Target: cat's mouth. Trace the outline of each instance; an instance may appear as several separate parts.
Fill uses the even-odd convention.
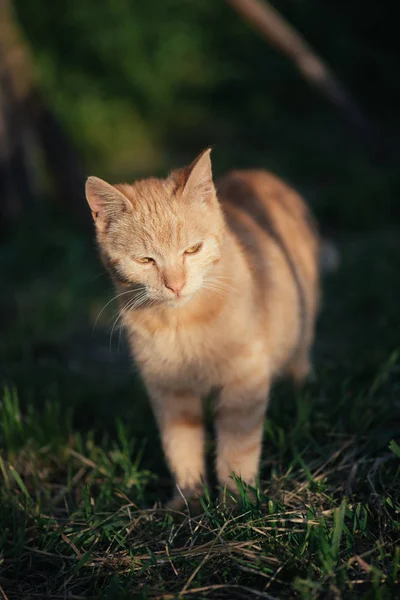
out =
[[[177,295],[172,293],[170,294],[166,294],[161,291],[157,290],[152,290],[148,288],[147,292],[148,294],[148,306],[165,306],[173,308],[179,308],[185,306],[196,294],[201,288],[186,290],[182,291]]]
[[[192,295],[193,294],[181,294],[178,296],[171,297],[167,299],[166,298],[166,303],[168,306],[175,307],[180,307],[184,305],[191,299]]]

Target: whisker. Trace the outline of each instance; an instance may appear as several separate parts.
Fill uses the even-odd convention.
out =
[[[214,275],[211,277],[209,278],[221,280],[224,279],[233,280],[236,278],[229,276],[218,275]]]
[[[235,292],[236,292],[236,289],[231,286],[221,285],[220,283],[212,282],[207,282],[207,285],[211,285],[215,287],[228,293]]]
[[[219,285],[223,287],[235,289],[233,288],[235,287],[230,284],[225,282],[226,281],[221,281],[217,279],[213,278],[207,278],[207,276],[204,280],[205,282],[214,284]]]
[[[109,344],[109,351],[111,352],[112,337],[115,329],[117,327],[118,321],[121,321],[120,326],[120,332],[122,329],[122,321],[127,312],[140,306],[145,300],[147,296],[147,291],[143,291],[138,295],[131,299],[129,299],[125,306],[122,307],[113,324],[110,335]]]
[[[118,350],[119,352],[121,341],[121,335],[124,328],[122,321],[126,313],[130,311],[130,310],[138,307],[134,306],[134,302],[132,301],[128,301],[127,305],[125,308],[125,310],[120,312],[121,322],[119,327],[118,346]],[[155,301],[153,298],[151,301],[150,299],[148,306],[151,306]]]
[[[118,314],[118,315],[114,322],[110,333],[109,342],[109,354],[111,354],[112,338],[114,330],[121,316],[121,314]]]
[[[91,278],[89,280],[90,284],[91,283],[96,280],[100,277],[106,275],[107,275],[107,271],[103,270],[99,272]]]
[[[108,305],[110,304],[115,300],[122,296],[127,294],[131,294],[135,292],[137,290],[132,290],[132,289],[120,293],[115,296],[105,304],[97,316],[97,317],[93,326],[93,330],[95,328],[99,318]]]
[[[141,292],[133,297],[134,298],[128,299],[128,300],[125,305],[122,306],[122,310],[127,309],[134,304],[147,296],[147,291],[141,291]]]
[[[223,290],[223,289],[212,286],[211,286],[208,284],[204,284],[203,287],[203,289],[209,290],[222,296],[228,296],[229,294],[227,290]]]
[[[236,289],[235,287],[228,283],[225,283],[227,282],[221,280],[222,278],[218,276],[214,276],[212,277],[207,277],[203,280],[208,283],[215,283],[225,287],[229,288],[233,290]],[[233,277],[228,279],[232,279],[233,281]]]
[[[237,291],[235,287],[225,282],[217,280],[218,279],[212,278],[205,278],[203,283],[213,285],[222,289],[224,289],[227,291]]]

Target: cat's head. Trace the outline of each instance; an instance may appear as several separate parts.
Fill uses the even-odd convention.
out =
[[[224,221],[213,183],[209,148],[188,167],[174,171],[164,180],[152,178],[138,181],[130,185],[125,184],[111,185],[96,177],[89,177],[86,184],[86,196],[93,215],[98,242],[103,260],[117,284],[143,291],[142,300],[166,303],[173,306],[182,305],[201,289],[207,286],[211,269],[220,259],[224,233]]]

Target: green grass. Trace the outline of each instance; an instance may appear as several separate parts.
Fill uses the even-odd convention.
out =
[[[42,222],[42,231],[27,226],[3,247],[0,259],[0,281],[5,282],[0,301],[1,342],[0,348],[0,598],[15,600],[46,598],[146,598],[275,599],[359,598],[384,600],[400,596],[400,455],[399,276],[400,238],[391,231],[353,235],[341,240],[342,270],[326,279],[323,306],[315,349],[316,379],[296,395],[284,382],[274,389],[266,423],[261,482],[255,503],[243,494],[243,506],[233,514],[217,508],[212,495],[204,501],[204,514],[197,517],[173,515],[161,507],[171,492],[171,482],[164,463],[153,418],[141,385],[131,367],[123,338],[119,343],[117,331],[109,341],[115,306],[108,306],[93,329],[97,314],[110,297],[111,289],[94,255],[93,248],[61,226]]]

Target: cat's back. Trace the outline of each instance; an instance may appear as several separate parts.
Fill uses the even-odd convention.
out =
[[[319,245],[317,229],[312,214],[301,196],[276,176],[261,170],[231,171],[217,183],[217,190],[228,226],[246,258],[268,337],[274,350],[272,357],[277,369],[291,358],[294,349],[304,340],[312,339],[313,326],[318,305],[319,291],[319,272],[318,261]]]
[[[303,271],[314,278],[317,276],[318,251],[319,241],[315,220],[308,206],[297,192],[278,177],[264,170],[236,170],[228,173],[217,182],[218,195],[229,227],[245,249],[253,255],[253,261],[257,262],[257,253],[262,255],[272,246],[283,256],[284,260],[296,264],[298,270]],[[264,255],[259,259],[264,262]]]
[[[298,193],[281,179],[270,172],[261,170],[235,170],[228,173],[217,182],[217,189],[219,198],[230,226],[235,229],[240,229],[240,223],[244,229],[244,225],[253,222],[268,235],[288,237],[294,235],[297,243],[307,243],[312,247],[316,247],[318,240],[317,227],[313,216],[308,206]]]

